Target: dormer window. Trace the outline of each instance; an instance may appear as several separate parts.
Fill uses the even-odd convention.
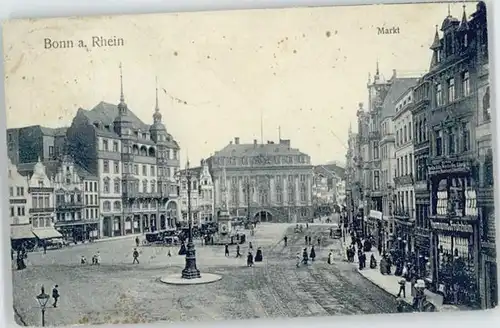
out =
[[[142,137],[143,139],[147,139],[147,134],[146,133],[142,133]]]
[[[441,62],[442,52],[439,48],[436,53],[436,58],[438,63]]]
[[[110,125],[106,125],[104,126],[105,130],[110,131]]]
[[[467,48],[468,46],[468,36],[466,33],[463,38],[463,44],[464,48]]]

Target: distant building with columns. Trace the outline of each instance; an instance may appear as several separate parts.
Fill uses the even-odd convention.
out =
[[[214,184],[215,198],[215,215],[221,209],[223,185],[225,183],[230,216],[236,216],[249,217],[260,221],[283,222],[303,222],[313,218],[312,193],[313,169],[311,163],[310,156],[292,147],[290,141],[281,139],[276,143],[269,141],[265,144],[259,144],[256,139],[251,143],[242,144],[237,136],[233,141],[208,159]],[[224,167],[226,171],[226,179],[222,179]]]

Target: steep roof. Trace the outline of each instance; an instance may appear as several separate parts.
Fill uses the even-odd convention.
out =
[[[103,124],[112,125],[119,112],[117,105],[108,103],[102,101],[89,111],[86,111],[87,116],[91,122],[99,121]],[[144,123],[128,108],[128,116],[131,120],[135,128],[145,131],[149,131],[149,125]]]
[[[345,169],[335,164],[328,164],[326,165],[320,165],[314,166],[314,173],[317,174],[325,176],[334,175],[340,178],[340,179],[344,179],[345,177]]]
[[[48,177],[51,178],[55,176],[60,163],[58,160],[53,160],[49,161],[46,161],[42,162],[45,167],[45,170]],[[23,163],[18,165],[17,168],[19,173],[24,176],[31,176],[33,173],[37,162],[33,162],[31,163]]]
[[[381,120],[391,117],[395,116],[395,109],[396,103],[400,96],[410,88],[416,84],[419,78],[394,78],[391,85],[384,100],[382,105]]]
[[[289,156],[300,155],[307,156],[306,154],[301,152],[297,149],[292,148],[285,144],[278,144],[274,143],[268,144],[255,144],[230,144],[214,154],[214,157],[240,157],[247,156],[249,157],[261,155],[276,155]]]
[[[108,125],[112,128],[109,130],[99,129],[98,133],[103,136],[107,135],[110,137],[118,138],[118,135],[114,132],[113,128],[113,123],[115,119],[118,115],[118,105],[113,104],[102,101],[90,110],[80,109],[79,110],[89,121],[92,124],[96,122],[104,125]],[[149,132],[150,128],[150,125],[146,124],[140,119],[129,109],[128,110],[127,118],[131,121],[134,128],[140,130],[144,132]],[[176,149],[180,149],[177,141],[173,138],[171,134],[166,133],[170,140],[165,142],[171,147]]]
[[[44,161],[43,164],[45,167],[46,173],[49,178],[51,178],[55,176],[61,164],[60,160],[54,160],[50,161]],[[18,165],[17,168],[19,173],[24,176],[29,176],[33,174],[35,166],[38,163],[35,162],[31,163],[23,163]],[[92,180],[98,180],[97,176],[92,174],[82,167],[75,163],[75,167],[79,176],[85,179]]]

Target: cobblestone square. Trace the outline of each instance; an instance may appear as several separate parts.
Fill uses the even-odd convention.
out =
[[[215,273],[223,276],[222,280],[212,284],[192,286],[175,286],[163,284],[158,281],[160,277],[182,271],[185,257],[177,255],[177,248],[172,248],[172,257],[168,257],[166,248],[156,247],[141,247],[140,264],[133,265],[131,255],[134,245],[133,239],[123,239],[73,247],[61,250],[29,254],[27,270],[13,272],[14,286],[14,304],[19,315],[27,325],[40,325],[40,310],[34,297],[42,284],[48,289],[58,283],[61,296],[58,308],[47,308],[46,322],[51,325],[153,322],[159,320],[168,322],[334,315],[339,314],[386,313],[395,311],[395,299],[360,276],[351,265],[343,262],[339,240],[328,239],[328,225],[312,225],[303,233],[294,234],[292,226],[284,224],[261,224],[251,239],[254,247],[262,247],[265,260],[252,268],[247,268],[245,258],[235,259],[233,246],[231,257],[225,257],[223,246],[197,246],[197,263],[202,272]],[[305,232],[315,239],[322,236],[322,245],[317,250],[317,261],[308,267],[295,268],[295,254],[303,249]],[[98,250],[101,254],[103,264],[96,266],[79,264],[80,255],[84,255],[88,258]],[[337,252],[335,265],[326,265],[326,258],[330,248]],[[282,240],[284,233],[289,237],[288,246],[284,247]],[[244,255],[248,247],[246,243],[241,249]]]

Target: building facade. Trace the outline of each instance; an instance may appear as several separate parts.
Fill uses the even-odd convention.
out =
[[[56,220],[54,226],[67,239],[76,242],[80,242],[98,237],[99,224],[99,217],[98,196],[97,192],[93,194],[85,190],[85,185],[89,191],[89,184],[93,184],[92,188],[97,186],[97,177],[92,177],[89,173],[85,174],[84,170],[78,167],[70,156],[64,155],[61,159],[60,165],[54,178],[55,208]]]
[[[414,103],[414,97],[413,86],[399,97],[396,103],[396,113],[393,119],[394,128],[396,132],[395,151],[396,172],[394,182],[395,182],[394,207],[393,212],[395,227],[395,240],[398,248],[405,257],[414,251],[414,241],[413,237],[415,218],[414,173],[413,123],[411,110]]]
[[[478,89],[481,73],[482,64],[487,61],[487,42],[486,11],[484,3],[479,3],[477,10],[469,21],[464,10],[462,21],[449,15],[444,20],[441,26],[442,37],[436,30],[435,40],[431,47],[433,54],[430,71],[426,76],[433,86],[430,104],[430,147],[431,159],[428,171],[431,187],[431,204],[430,208],[433,279],[434,287],[446,293],[448,302],[468,304],[479,304],[480,266],[481,243],[480,222],[477,204],[477,191],[480,184],[478,154],[478,144],[474,130],[479,121],[478,112],[479,94]]]
[[[24,240],[28,240],[34,238],[32,231],[32,226],[30,221],[31,197],[29,197],[29,187],[27,178],[19,173],[16,167],[9,158],[8,163],[8,175],[9,197],[9,203],[10,207],[9,211],[10,221],[10,225],[12,246],[16,248],[16,243],[21,244]]]
[[[313,171],[309,156],[291,147],[290,140],[281,140],[277,143],[258,144],[256,140],[249,144],[240,144],[238,137],[235,140],[221,150],[215,153],[209,160],[215,188],[215,210],[217,214],[220,210],[222,205],[223,179],[223,172],[226,171],[226,190],[228,197],[228,208],[231,216],[245,216],[252,220],[282,222],[305,222],[312,219],[313,215],[312,193]]]
[[[40,160],[35,164],[32,175],[28,179],[28,192],[31,199],[30,218],[30,222],[33,228],[33,232],[38,239],[43,240],[56,237],[63,237],[54,227],[55,215],[54,186],[54,181],[47,176],[46,168]]]
[[[430,160],[429,145],[428,118],[430,115],[430,97],[431,85],[429,81],[421,78],[414,89],[414,101],[411,107],[412,119],[414,125],[413,132],[414,169],[415,171],[413,188],[414,188],[415,205],[414,244],[415,254],[417,259],[417,270],[420,277],[424,278],[428,281],[432,281],[432,270],[430,270],[430,257],[431,253],[430,234],[430,222],[429,218],[430,208],[430,185],[428,181],[428,175],[427,166]]]
[[[90,110],[79,109],[67,133],[67,142],[70,155],[74,158],[76,163],[99,179],[98,191],[101,209],[100,235],[105,237],[140,233],[174,227],[179,214],[180,209],[177,205],[178,187],[175,181],[175,175],[179,168],[179,146],[163,125],[158,103],[158,90],[156,100],[156,105],[153,116],[153,125],[149,126],[141,121],[128,107],[125,101],[122,84],[119,105],[102,102]]]
[[[215,222],[214,217],[214,191],[212,178],[209,169],[208,164],[206,160],[201,160],[200,166],[179,171],[178,175],[180,190],[179,197],[179,201],[181,213],[180,222],[184,225],[188,224],[188,184],[187,174],[191,174],[191,219],[194,226],[200,226],[211,222]]]

